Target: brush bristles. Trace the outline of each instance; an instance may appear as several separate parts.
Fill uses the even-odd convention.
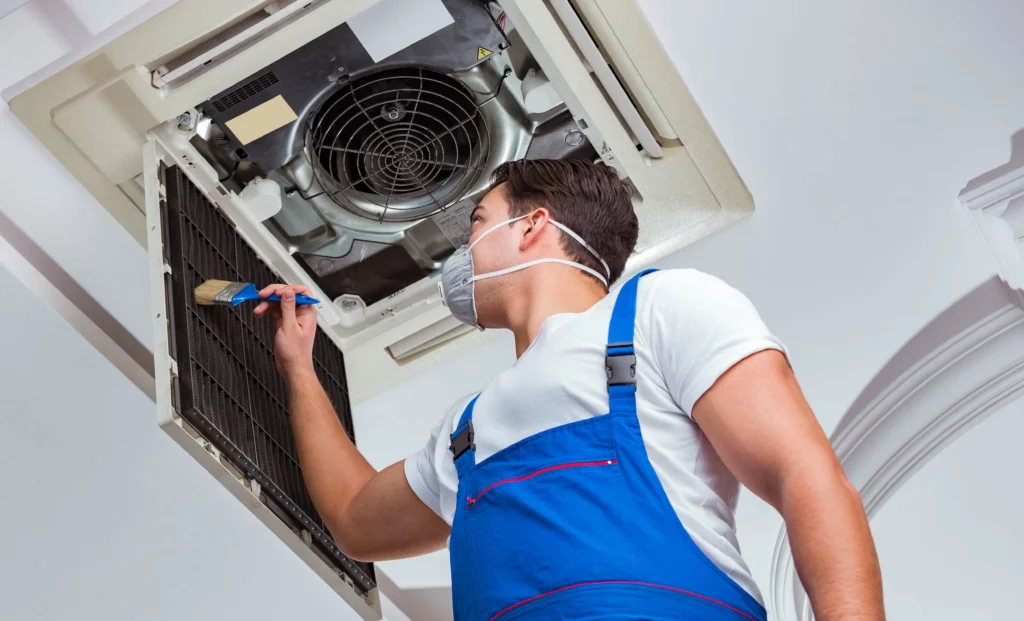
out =
[[[232,282],[223,280],[208,280],[195,289],[195,299],[197,304],[202,305],[212,305],[217,302],[216,297],[220,293],[226,288],[232,285]]]

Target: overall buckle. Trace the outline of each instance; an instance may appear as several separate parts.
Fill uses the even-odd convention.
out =
[[[475,450],[473,424],[471,419],[463,429],[450,436],[450,444],[449,449],[453,454],[453,459],[456,460],[468,450]]]
[[[611,343],[606,346],[606,368],[608,380],[608,386],[631,385],[636,385],[636,367],[637,361],[632,342],[626,343]]]

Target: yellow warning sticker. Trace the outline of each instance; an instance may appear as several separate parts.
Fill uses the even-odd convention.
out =
[[[494,53],[490,50],[481,46],[479,48],[478,46],[477,60],[482,60]]]

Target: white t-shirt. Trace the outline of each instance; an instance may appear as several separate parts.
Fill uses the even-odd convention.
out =
[[[634,343],[637,357],[637,411],[648,457],[677,514],[696,544],[715,564],[759,601],[761,596],[739,551],[733,523],[739,485],[690,416],[694,403],[733,365],[756,352],[771,349],[785,351],[780,341],[769,332],[748,298],[718,279],[695,270],[666,270],[645,276],[639,283]],[[553,427],[607,413],[608,407],[605,360],[608,327],[615,296],[610,295],[583,313],[554,315],[545,322],[534,342],[512,367],[498,375],[481,393],[473,413],[477,463],[519,440]],[[458,478],[447,444],[471,395],[456,402],[433,431],[425,447],[405,461],[405,473],[410,485],[421,500],[451,525],[455,513]]]

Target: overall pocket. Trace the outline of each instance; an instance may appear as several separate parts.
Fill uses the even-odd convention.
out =
[[[568,463],[544,467],[524,475],[503,479],[490,484],[474,496],[470,496],[466,498],[467,507],[471,507],[477,503],[485,494],[503,485],[519,483],[554,471],[577,468],[609,466],[617,464],[617,460],[613,459],[607,460],[575,462]]]
[[[461,500],[466,534],[472,543],[475,589],[481,612],[486,620],[511,606],[569,584],[613,579],[627,579],[635,573],[631,542],[628,533],[630,512],[633,508],[616,457],[604,459],[556,463],[510,472],[491,481],[483,481]]]

